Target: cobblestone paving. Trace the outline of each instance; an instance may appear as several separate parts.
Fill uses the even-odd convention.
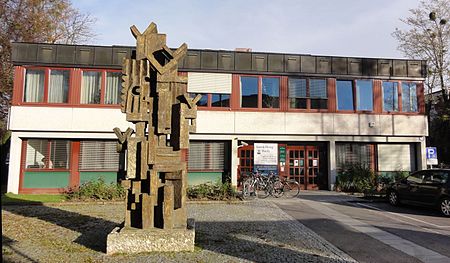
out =
[[[134,255],[119,255],[109,256],[105,254],[106,236],[113,228],[123,220],[124,210],[122,204],[92,204],[45,206],[4,206],[2,212],[2,249],[4,262],[354,262],[351,258],[282,211],[268,200],[254,200],[249,202],[234,204],[188,204],[189,216],[196,220],[196,248],[194,252],[171,253],[146,253]]]

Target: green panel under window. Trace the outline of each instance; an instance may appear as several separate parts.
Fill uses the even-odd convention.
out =
[[[222,180],[222,172],[188,172],[188,185],[196,185],[204,183],[209,182],[215,183]]]
[[[91,181],[95,181],[99,179],[99,178],[103,178],[105,182],[105,183],[109,184],[110,183],[116,183],[117,181],[117,172],[113,171],[108,171],[110,172],[80,172],[80,185],[86,182]]]
[[[23,188],[64,188],[69,186],[69,180],[70,172],[25,172],[24,177]]]

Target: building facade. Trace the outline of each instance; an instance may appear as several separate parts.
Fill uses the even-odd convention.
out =
[[[215,50],[189,50],[179,69],[180,73],[188,76],[187,92],[193,95],[203,94],[198,104],[197,132],[192,135],[188,158],[189,184],[196,184],[201,182],[231,179],[232,185],[238,185],[244,174],[255,169],[275,172],[281,176],[297,179],[304,189],[333,189],[339,169],[350,163],[362,163],[380,174],[401,171],[412,171],[425,168],[425,137],[428,131],[424,100],[425,61],[396,59],[340,57]],[[12,60],[15,66],[14,89],[8,124],[12,132],[8,186],[8,193],[54,193],[100,177],[109,182],[117,182],[121,156],[115,152],[115,136],[112,129],[118,127],[124,130],[129,126],[119,108],[122,59],[133,55],[134,47],[115,47],[14,43]]]

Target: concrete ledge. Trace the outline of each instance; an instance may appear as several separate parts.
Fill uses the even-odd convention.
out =
[[[194,251],[195,231],[195,224],[194,219],[187,219],[187,229],[140,229],[125,227],[116,227],[107,237],[107,254],[110,255],[120,253],[137,253],[159,251],[169,252],[188,251]]]

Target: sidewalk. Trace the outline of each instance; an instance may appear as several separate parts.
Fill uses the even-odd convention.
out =
[[[60,206],[56,207],[38,206],[13,206],[3,207],[2,215],[3,223],[3,261],[8,262],[84,262],[88,261],[103,262],[354,262],[350,257],[323,239],[281,210],[269,200],[254,200],[237,204],[192,204],[188,204],[189,217],[196,219],[196,250],[191,253],[153,253],[130,255],[107,256],[104,252],[106,236],[113,227],[122,221],[123,211],[123,204],[107,204],[101,205],[87,204],[75,206]]]

